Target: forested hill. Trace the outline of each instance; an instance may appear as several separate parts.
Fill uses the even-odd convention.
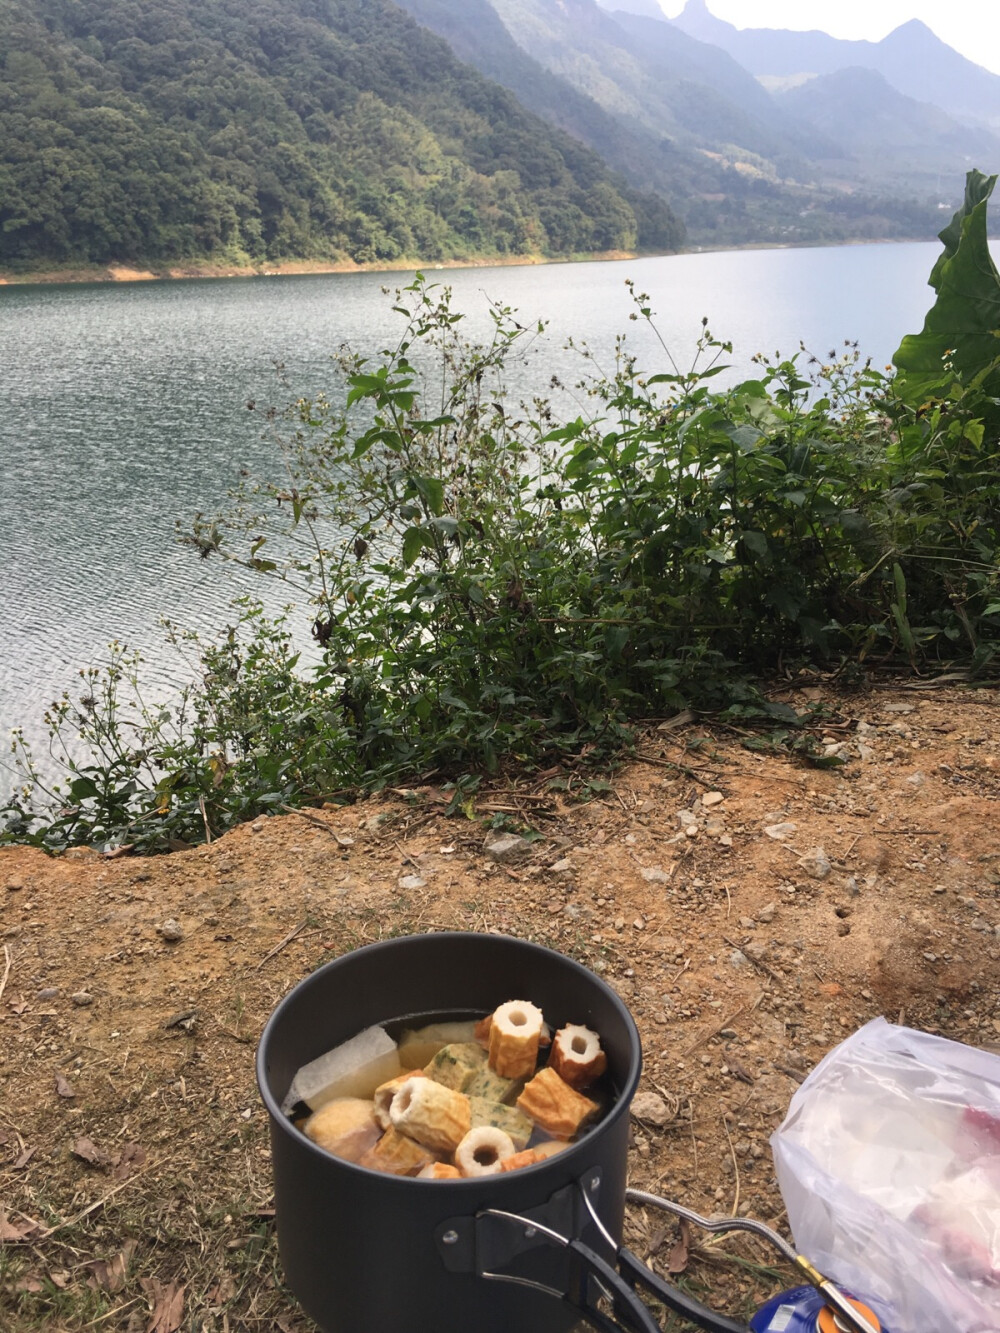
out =
[[[591,149],[524,110],[512,95],[458,60],[447,45],[386,0],[3,0],[0,4],[0,268],[35,268],[49,264],[168,263],[200,258],[236,264],[265,264],[293,258],[369,261],[676,248],[683,241],[682,228],[663,200],[630,190]]]

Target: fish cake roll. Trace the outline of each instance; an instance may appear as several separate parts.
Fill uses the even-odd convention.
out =
[[[544,1021],[541,1011],[530,1002],[514,1000],[501,1005],[494,1012],[489,1031],[489,1066],[503,1078],[518,1079],[529,1077],[535,1069]]]

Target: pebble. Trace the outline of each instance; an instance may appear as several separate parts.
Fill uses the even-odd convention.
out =
[[[57,997],[62,993],[59,987],[47,987],[37,992],[37,998],[40,1000],[49,1000]]]
[[[692,838],[696,837],[699,832],[699,828],[697,824],[693,824],[685,827],[684,832],[687,837]]]
[[[663,885],[670,883],[670,874],[657,867],[648,867],[641,870],[641,876],[646,882]]]
[[[501,862],[514,859],[526,853],[531,848],[531,843],[526,839],[518,835],[511,834],[496,839],[486,844],[485,851],[486,855],[495,861]]]
[[[795,823],[786,821],[769,825],[765,827],[764,831],[767,836],[776,840],[783,840],[794,834],[797,830],[797,826]]]
[[[93,996],[89,993],[85,991],[80,991],[71,995],[71,999],[73,1004],[79,1007],[85,1007],[93,1004]]]
[[[918,789],[924,786],[926,781],[925,775],[921,771],[917,771],[906,778],[906,782],[910,785]]]
[[[763,943],[756,941],[746,943],[743,947],[742,951],[748,958],[761,963],[767,955],[767,947]]]
[[[725,800],[723,793],[715,791],[705,793],[702,797],[702,805],[707,808],[719,805]]]
[[[417,874],[410,874],[402,877],[399,882],[400,887],[406,890],[414,890],[422,888],[426,886],[426,880]]]
[[[159,933],[164,941],[170,943],[176,943],[181,941],[184,937],[183,931],[179,923],[173,918],[168,918],[158,927]]]
[[[632,1116],[658,1127],[663,1127],[672,1119],[668,1106],[660,1096],[652,1093],[639,1093],[633,1098],[630,1109]]]
[[[875,751],[869,746],[863,743],[858,743],[857,748],[858,757],[864,762],[869,762],[875,758]]]
[[[17,892],[22,890],[24,886],[22,881],[18,879],[12,879],[7,882],[5,887],[8,892]]]
[[[697,825],[697,817],[690,810],[684,809],[676,812],[676,817],[681,825],[686,828]]]
[[[757,920],[762,923],[767,924],[773,922],[776,914],[776,906],[773,902],[768,904],[757,913]]]
[[[838,935],[843,936],[848,936],[851,932],[851,925],[846,921],[840,921],[838,925]]]
[[[734,949],[729,956],[729,960],[732,966],[736,968],[742,968],[749,965],[749,961],[745,953],[739,949]]]
[[[265,827],[264,823],[260,821],[251,824],[251,833],[257,834],[263,831]]]
[[[799,859],[798,866],[812,878],[820,880],[826,879],[832,871],[832,865],[825,851],[822,847],[817,846],[811,850],[804,856]]]
[[[570,858],[563,858],[555,862],[551,867],[551,872],[559,874],[567,873],[571,871],[573,867]]]
[[[888,713],[899,714],[908,714],[914,712],[914,705],[905,703],[892,703],[884,706],[884,711]]]

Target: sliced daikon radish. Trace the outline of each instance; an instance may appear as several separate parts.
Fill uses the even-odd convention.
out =
[[[371,1098],[376,1087],[397,1075],[401,1068],[396,1044],[381,1026],[373,1026],[299,1069],[282,1104],[282,1110],[286,1115],[298,1102],[303,1101],[314,1111],[335,1098],[352,1097]]]

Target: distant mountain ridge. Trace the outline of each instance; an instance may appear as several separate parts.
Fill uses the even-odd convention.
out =
[[[913,19],[896,28],[879,42],[839,39],[819,31],[799,31],[768,29],[742,29],[713,15],[705,0],[689,0],[681,14],[669,22],[695,38],[722,48],[754,75],[832,74],[850,66],[877,70],[895,90],[919,101],[932,103],[956,118],[975,124],[1000,128],[1000,77],[962,56],[935,35],[921,20]]]

